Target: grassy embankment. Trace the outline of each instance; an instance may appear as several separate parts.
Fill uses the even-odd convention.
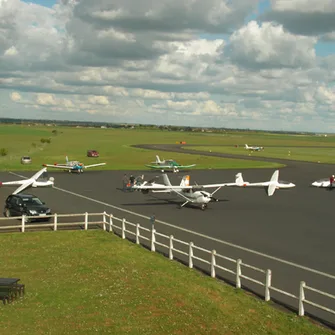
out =
[[[333,334],[331,331],[315,325],[306,318],[300,318],[296,314],[279,311],[269,304],[178,263],[169,261],[161,255],[150,252],[141,247],[100,230],[88,231],[47,232],[18,234],[0,234],[0,260],[3,277],[19,277],[26,286],[26,296],[6,306],[1,305],[0,329],[2,335],[29,334],[136,334],[216,334],[243,335],[258,334],[322,335]]]

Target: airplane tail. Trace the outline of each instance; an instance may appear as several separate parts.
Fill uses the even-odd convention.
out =
[[[163,174],[163,180],[165,185],[168,186],[172,186],[172,185],[167,175],[168,174]]]
[[[271,177],[270,182],[270,183],[267,190],[268,196],[272,196],[274,193],[276,189],[278,183],[279,175],[279,170],[276,170]]]
[[[190,177],[189,175],[185,175],[185,177],[184,175],[181,181],[180,186],[184,187],[185,186],[189,186],[190,184]]]
[[[249,149],[249,147],[246,143],[245,145],[245,149]]]
[[[160,159],[158,155],[156,155],[156,163],[162,163],[162,161]]]
[[[235,177],[235,183],[238,185],[236,186],[241,186],[245,183],[244,182],[243,178],[242,173],[237,173]]]
[[[64,157],[66,158],[66,163],[70,162],[69,161],[68,156]]]

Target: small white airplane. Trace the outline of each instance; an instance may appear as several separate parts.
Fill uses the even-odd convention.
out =
[[[224,186],[236,186],[236,183],[225,183],[202,185],[197,185],[189,186],[191,176],[187,175],[183,177],[179,186],[174,186],[171,184],[167,174],[163,174],[164,185],[155,183],[145,183],[138,185],[133,186],[133,188],[142,191],[142,193],[147,194],[150,190],[154,193],[174,193],[186,201],[180,205],[180,208],[184,207],[186,204],[191,203],[200,204],[202,210],[206,209],[210,201],[219,201],[213,195]],[[207,188],[217,188],[211,193],[203,190]]]
[[[311,185],[315,187],[324,188],[331,188],[330,178],[324,178],[313,182]],[[332,186],[332,188],[335,188],[335,183],[333,183]]]
[[[196,164],[186,165],[182,165],[171,159],[161,161],[158,155],[156,155],[156,161],[149,164],[147,164],[144,166],[154,169],[160,169],[162,173],[165,170],[172,170],[174,173],[179,172],[180,169],[188,169],[193,167],[197,165]]]
[[[83,173],[84,169],[105,165],[107,164],[105,163],[101,163],[89,165],[85,165],[82,163],[78,161],[70,161],[68,160],[68,156],[66,156],[66,163],[64,164],[60,164],[56,163],[52,164],[43,164],[43,166],[48,167],[57,168],[61,169],[65,171],[72,172]]]
[[[264,150],[264,147],[254,146],[249,146],[246,144],[245,143],[245,148],[246,150],[255,151],[260,151]]]
[[[0,187],[3,186],[14,186],[21,185],[11,194],[17,194],[30,187],[53,187],[54,183],[54,179],[55,178],[51,177],[46,180],[42,180],[40,179],[42,176],[42,179],[44,174],[44,177],[47,171],[47,168],[45,167],[38,172],[30,178],[17,181],[4,182],[0,183]]]
[[[243,178],[242,173],[240,173],[236,174],[236,180],[235,178],[236,186],[243,187],[263,187],[266,189],[268,196],[272,196],[274,193],[276,189],[286,189],[295,187],[295,184],[294,184],[290,182],[279,180],[279,170],[276,170],[271,177],[270,181],[262,182],[251,183],[243,180]]]

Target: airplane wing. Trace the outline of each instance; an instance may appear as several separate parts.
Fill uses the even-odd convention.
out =
[[[33,184],[35,180],[31,179],[28,179],[30,180],[26,180],[28,181],[24,183],[11,194],[17,194],[21,192],[32,185]]]
[[[190,168],[196,166],[196,164],[191,164],[193,165],[185,165],[187,166],[184,165],[176,166],[176,168],[181,169],[185,169]]]
[[[157,169],[163,169],[174,168],[168,165],[154,165],[146,164],[145,166],[150,168]]]
[[[83,166],[86,168],[90,168],[93,167],[106,165],[106,163],[100,163],[96,164],[89,165],[85,166],[87,165]]]
[[[1,185],[8,186],[17,185],[21,185],[11,194],[15,194],[19,193],[25,189],[29,187],[33,184],[35,180],[31,178],[30,179],[17,181],[5,182],[1,183]]]
[[[44,173],[47,172],[47,167],[45,167],[43,168],[34,175],[30,178],[36,180]]]
[[[215,188],[227,186],[234,186],[237,184],[235,183],[222,183],[220,184],[215,184],[201,185],[183,186],[177,185],[179,186],[167,185],[157,185],[153,186],[149,185],[148,186],[144,185],[134,185],[133,188],[136,189],[151,189],[164,190],[168,190],[175,191],[173,190],[179,191],[177,190],[192,189],[212,188]]]
[[[56,168],[70,170],[71,170],[75,167],[69,165],[65,165],[59,164],[55,165],[51,164],[43,164],[43,166],[47,167]]]

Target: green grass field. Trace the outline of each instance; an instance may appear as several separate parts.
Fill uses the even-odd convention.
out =
[[[158,131],[127,129],[108,129],[86,128],[50,127],[7,125],[1,125],[0,130],[0,148],[8,148],[8,155],[0,158],[1,170],[38,170],[43,163],[51,164],[58,163],[64,163],[66,154],[72,160],[78,160],[87,165],[96,162],[106,162],[108,165],[96,168],[102,170],[143,170],[147,169],[144,165],[155,160],[156,154],[166,158],[172,158],[183,165],[196,164],[198,169],[273,168],[283,166],[279,164],[257,161],[247,161],[239,159],[223,159],[198,155],[183,154],[177,153],[158,152],[130,147],[135,144],[160,143],[175,143],[180,140],[185,140],[189,143],[216,143],[220,137],[216,136],[209,137],[198,134],[178,132]],[[85,157],[88,149],[97,149],[100,153],[100,159]],[[20,157],[24,155],[30,155],[33,161],[32,165],[20,165]],[[40,138],[51,138],[50,144],[40,142]],[[58,135],[53,135],[52,130],[57,130]]]
[[[18,277],[26,286],[26,295],[10,305],[0,305],[1,314],[0,327],[2,335],[63,334],[193,334],[247,335],[254,334],[327,335],[333,332],[313,324],[306,318],[300,318],[296,314],[279,311],[270,304],[175,262],[170,261],[164,257],[101,230],[92,231],[75,231],[4,234],[0,234],[0,260],[2,277]]]
[[[107,162],[106,166],[96,168],[103,170],[145,170],[144,165],[154,160],[157,153],[162,158],[171,158],[184,165],[195,163],[197,169],[232,169],[255,168],[275,168],[283,166],[279,164],[259,161],[250,161],[239,159],[226,159],[196,155],[177,153],[160,152],[130,147],[135,144],[173,144],[184,140],[189,144],[208,146],[203,148],[199,147],[194,148],[231,153],[248,154],[241,148],[234,148],[234,145],[255,144],[264,146],[273,145],[292,146],[291,157],[288,156],[288,148],[278,148],[273,151],[268,147],[263,153],[253,153],[252,155],[271,157],[299,159],[311,161],[334,162],[333,155],[335,143],[335,137],[331,136],[326,137],[306,135],[301,136],[246,132],[241,132],[218,134],[213,133],[175,132],[155,130],[135,129],[114,129],[57,127],[17,125],[0,125],[0,148],[8,149],[8,155],[0,157],[0,170],[38,170],[43,163],[64,163],[66,154],[72,160],[79,160],[87,165],[93,162]],[[100,153],[100,159],[85,157],[88,149],[97,149]],[[30,155],[34,162],[30,165],[20,165],[20,157],[24,155]],[[325,149],[297,148],[299,146],[329,146],[329,150]],[[42,138],[51,139],[51,143],[41,143]],[[52,132],[57,130],[57,136]],[[217,148],[221,145],[229,146]]]

